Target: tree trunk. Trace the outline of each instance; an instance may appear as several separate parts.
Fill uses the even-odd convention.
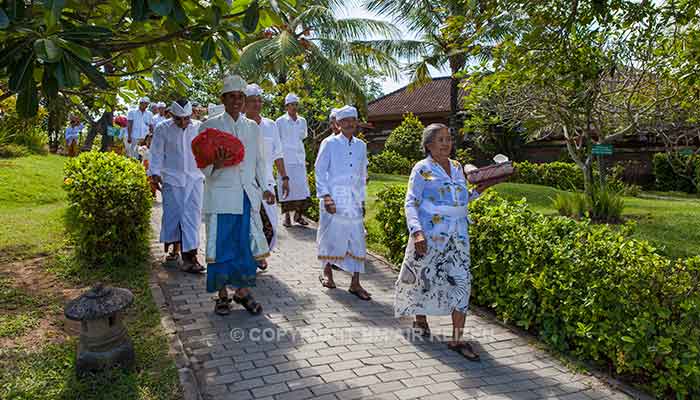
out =
[[[100,118],[95,122],[90,124],[90,128],[88,134],[84,143],[80,151],[90,151],[95,138],[99,132],[104,138],[105,136],[107,125],[107,121],[112,122],[112,112],[104,112]]]

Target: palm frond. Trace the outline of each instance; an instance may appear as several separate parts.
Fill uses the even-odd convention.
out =
[[[363,4],[367,10],[392,19],[393,21],[405,26],[412,32],[419,33],[438,31],[444,23],[447,16],[444,14],[441,2],[437,2],[429,0],[368,0]],[[447,0],[456,2],[458,0]]]
[[[262,72],[265,68],[265,64],[270,61],[265,55],[265,49],[269,47],[275,41],[272,39],[260,39],[250,44],[243,48],[240,55],[237,70],[248,79],[253,80],[258,80]]]
[[[401,31],[394,25],[389,22],[365,18],[347,18],[324,22],[323,24],[312,21],[310,25],[313,27],[315,36],[332,38],[340,40],[360,40],[375,37],[382,37],[390,39],[399,39],[401,36]]]
[[[361,85],[351,74],[338,63],[326,57],[317,46],[312,44],[308,50],[306,59],[308,64],[309,71],[317,75],[320,79],[331,87],[347,95],[358,105],[362,108],[366,110],[366,98]]]
[[[379,46],[375,47],[372,41],[363,41],[347,42],[338,40],[324,39],[319,39],[314,41],[320,44],[320,49],[325,56],[333,60],[339,64],[351,64],[378,71],[394,79],[398,79],[399,69],[399,65],[396,58],[386,52]]]

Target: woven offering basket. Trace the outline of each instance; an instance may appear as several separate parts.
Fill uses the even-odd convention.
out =
[[[503,163],[495,164],[469,171],[465,175],[470,184],[477,184],[489,182],[497,182],[504,181],[514,173],[514,168],[512,162],[508,161]]]

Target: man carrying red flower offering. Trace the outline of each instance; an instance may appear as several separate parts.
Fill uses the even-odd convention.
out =
[[[211,135],[213,139],[218,133],[207,129],[212,128],[237,138],[243,146],[243,158],[237,164],[233,158],[239,154],[238,142],[210,141],[219,144],[215,146],[212,164],[203,167],[202,163],[213,146],[205,143],[195,146],[198,138],[193,141],[193,151],[205,177],[203,209],[206,232],[207,292],[219,291],[215,306],[216,314],[225,315],[230,314],[230,301],[227,286],[235,290],[232,299],[254,315],[262,313],[262,306],[253,299],[251,289],[255,286],[258,261],[263,262],[270,252],[263,232],[259,209],[263,200],[274,204],[274,196],[267,188],[267,168],[264,157],[264,145],[259,125],[241,115],[245,102],[246,83],[239,75],[225,77],[221,97],[226,112],[209,119],[200,125],[200,135]]]

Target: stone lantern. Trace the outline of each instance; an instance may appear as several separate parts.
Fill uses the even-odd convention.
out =
[[[106,287],[100,283],[67,304],[64,313],[67,318],[81,322],[80,334],[76,364],[76,371],[79,376],[87,372],[99,371],[118,365],[125,368],[129,368],[134,365],[135,358],[133,346],[123,323],[122,311],[133,303],[134,297],[129,290],[120,288]]]

